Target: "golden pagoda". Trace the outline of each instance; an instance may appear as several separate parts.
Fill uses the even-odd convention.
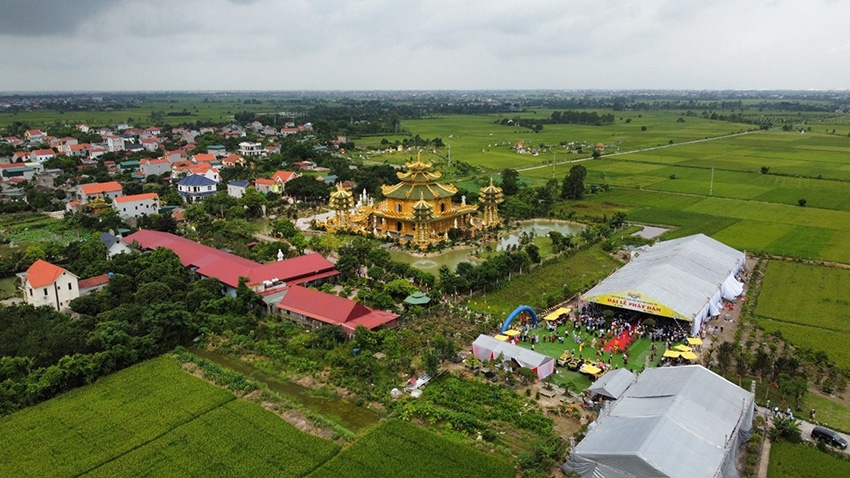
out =
[[[418,155],[416,160],[406,164],[406,171],[396,173],[401,182],[394,185],[382,185],[383,201],[375,202],[368,201],[365,192],[352,212],[354,199],[351,192],[339,185],[331,194],[329,205],[336,215],[322,224],[329,230],[353,230],[381,236],[387,236],[423,249],[431,245],[448,240],[448,231],[452,229],[473,230],[499,226],[497,207],[502,200],[501,189],[492,185],[481,190],[485,208],[485,222],[475,218],[479,206],[466,204],[465,196],[459,204],[451,200],[458,191],[453,185],[437,182],[443,175],[437,171],[431,171],[432,163],[423,162]]]
[[[482,225],[485,228],[497,227],[500,223],[498,212],[498,204],[503,203],[503,193],[501,188],[494,186],[493,181],[491,176],[489,186],[488,186],[481,189],[480,199],[484,207]]]

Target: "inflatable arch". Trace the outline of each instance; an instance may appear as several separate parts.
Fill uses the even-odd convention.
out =
[[[537,316],[535,312],[530,306],[524,305],[520,305],[507,317],[500,330],[502,334],[507,331],[513,319],[520,313],[526,311],[530,313],[533,321],[533,325],[536,326],[538,320]]]

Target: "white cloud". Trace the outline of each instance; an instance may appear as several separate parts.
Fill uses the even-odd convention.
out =
[[[287,89],[680,88],[712,89],[743,88],[846,89],[850,64],[844,58],[850,45],[843,23],[850,15],[850,5],[843,2],[759,2],[682,0],[474,1],[423,0],[285,1],[263,0],[184,0],[37,2],[13,0],[0,24],[0,61],[4,66],[0,90],[249,89]]]

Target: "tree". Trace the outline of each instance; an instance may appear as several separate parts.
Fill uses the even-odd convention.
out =
[[[805,207],[807,203],[807,201],[805,198],[802,198],[798,199],[798,205],[801,207]]]
[[[519,190],[519,174],[515,169],[506,168],[501,173],[501,185],[502,191],[505,196],[512,196],[517,194]]]
[[[525,249],[532,263],[538,263],[541,261],[541,257],[539,253],[539,247],[532,243],[527,245]]]
[[[299,232],[295,225],[288,219],[282,219],[275,221],[272,228],[272,232],[275,236],[284,238],[289,239],[295,236]]]
[[[719,347],[717,357],[718,363],[721,373],[721,375],[725,375],[729,369],[732,363],[733,355],[735,351],[735,347],[733,343],[729,342],[723,342]]]
[[[585,167],[581,165],[573,165],[565,178],[562,184],[561,199],[582,199],[584,191],[584,180],[586,177],[587,171]]]
[[[261,217],[264,215],[265,207],[268,203],[268,200],[262,194],[252,187],[248,187],[240,200],[240,203],[245,211],[245,215],[248,219]]]

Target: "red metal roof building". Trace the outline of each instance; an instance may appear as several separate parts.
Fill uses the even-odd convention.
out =
[[[277,307],[292,318],[304,325],[314,328],[322,323],[340,326],[349,335],[354,334],[355,329],[359,324],[371,330],[382,326],[390,328],[395,327],[398,322],[398,315],[392,313],[369,308],[356,301],[304,287],[294,285],[287,288]]]
[[[262,264],[168,233],[148,230],[141,230],[124,238],[127,243],[137,242],[143,250],[153,250],[159,247],[164,247],[175,252],[185,267],[192,267],[200,276],[217,278],[226,286],[235,290],[240,277],[246,277],[250,280],[247,285],[263,293],[266,287],[265,282],[300,284],[334,276],[339,274],[332,263],[319,254],[310,254],[284,260]]]
[[[234,293],[240,277],[248,277],[248,285],[259,293],[269,305],[275,304],[279,312],[305,325],[313,327],[320,323],[339,325],[350,335],[359,324],[371,329],[382,326],[395,327],[399,315],[369,308],[355,301],[307,288],[299,285],[332,277],[339,274],[332,263],[319,254],[309,254],[279,261],[262,264],[168,233],[146,230],[141,230],[124,238],[127,243],[137,242],[143,250],[153,250],[161,246],[173,250],[185,267],[190,267],[201,276],[219,279],[227,288],[227,293]]]

